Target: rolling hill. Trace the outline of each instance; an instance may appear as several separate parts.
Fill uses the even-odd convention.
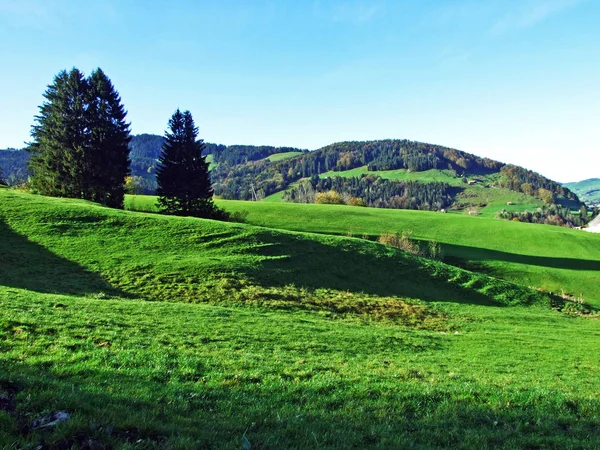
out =
[[[240,214],[250,224],[272,228],[332,235],[364,237],[373,241],[382,234],[409,231],[426,246],[428,242],[435,241],[440,243],[445,256],[444,260],[454,265],[523,285],[560,293],[564,292],[600,306],[600,286],[598,282],[599,272],[600,236],[566,228],[496,220],[494,214],[485,214],[474,216],[417,211],[354,207],[341,205],[318,205],[272,202],[255,202],[218,200],[217,204],[228,211]],[[127,196],[126,208],[139,211],[156,211],[156,198],[149,196]]]
[[[418,257],[367,240],[178,217],[113,210],[83,201],[47,198],[0,188],[0,252],[0,446],[11,448],[240,448],[243,437],[253,448],[304,448],[316,445],[323,448],[476,447],[597,447],[600,410],[597,394],[599,364],[595,348],[599,322],[593,317],[566,314],[578,309],[555,310],[559,299],[529,288]],[[425,229],[455,228],[454,237],[473,234],[466,221],[549,229],[462,216],[410,211],[372,210],[340,206],[275,204],[276,210],[262,219],[273,227],[277,215],[283,229],[303,208],[306,226],[318,231],[317,221],[337,216],[375,232],[382,218],[356,220],[355,212],[414,215]],[[66,411],[71,419],[54,427],[35,429],[31,424],[51,411]],[[264,208],[268,203],[223,202],[230,210],[239,203]],[[249,214],[249,221],[259,222],[265,209]],[[583,250],[573,240],[569,241],[578,256]],[[544,247],[531,238],[527,248]],[[524,264],[542,263],[529,258]]]

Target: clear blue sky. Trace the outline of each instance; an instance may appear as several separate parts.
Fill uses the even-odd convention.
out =
[[[280,0],[274,1],[144,0],[0,0],[1,72],[0,147],[23,147],[44,91],[57,72],[75,66],[87,73],[100,66],[111,78],[122,97],[134,133],[162,134],[175,108],[190,109],[206,142],[297,146],[312,150],[336,141],[405,138],[444,145],[533,169],[561,182],[600,176],[600,0],[413,0]]]

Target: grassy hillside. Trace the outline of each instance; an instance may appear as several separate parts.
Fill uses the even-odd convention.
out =
[[[246,221],[251,224],[280,229],[327,234],[362,236],[366,234],[369,239],[374,240],[381,234],[411,230],[415,238],[428,241],[435,240],[441,243],[447,262],[517,283],[559,293],[563,291],[576,296],[584,295],[585,300],[600,306],[600,235],[559,227],[503,221],[482,215],[473,217],[464,215],[430,212],[352,207],[340,205],[312,205],[285,203],[229,201],[218,200],[219,206],[233,212],[237,211],[247,213]],[[150,211],[154,210],[155,197],[137,196],[126,198],[126,208]]]
[[[280,161],[292,158],[303,154],[303,152],[299,151],[293,151],[291,152],[286,152],[273,154],[268,156],[266,159],[272,162]]]
[[[600,205],[600,178],[593,178],[591,179],[585,180],[578,182],[564,183],[564,187],[565,186],[577,194],[581,200],[585,202],[589,205]]]
[[[33,244],[32,253],[41,245],[55,255],[80,266],[83,271],[96,274],[121,293],[155,300],[232,303],[259,303],[288,306],[319,308],[318,302],[329,302],[329,296],[337,298],[339,292],[357,292],[373,296],[414,298],[427,300],[492,304],[530,304],[544,300],[532,291],[439,263],[414,257],[392,248],[364,240],[279,231],[222,222],[115,211],[85,202],[40,197],[2,190],[3,209],[1,214],[4,239],[17,249],[23,235]],[[26,273],[40,274],[45,281],[45,266],[58,271],[46,287],[48,292],[57,292],[52,283],[63,283],[62,272],[72,270],[69,264],[48,264],[43,253],[32,259],[41,261],[33,266],[21,257],[21,253],[8,250],[4,262],[12,267],[13,278],[0,274],[5,285],[28,283],[40,284],[33,275],[26,277]],[[87,283],[85,294],[104,292],[97,283]],[[312,297],[314,305],[306,302],[305,296]]]
[[[564,315],[547,306],[548,298],[537,292],[405,254],[364,240],[286,232],[204,220],[115,211],[81,201],[50,199],[0,188],[0,252],[0,448],[240,448],[244,436],[254,448],[547,447],[595,447],[599,445],[600,407],[597,396],[600,364],[595,347],[600,330],[598,319]],[[49,429],[32,429],[31,423],[51,411],[67,411],[72,419]]]
[[[417,211],[388,210],[330,205],[311,205],[220,201],[219,205],[231,211],[248,211],[247,219],[249,223],[276,228],[332,234],[361,236],[365,233],[373,238],[383,233],[411,230],[416,238],[427,240],[436,240],[442,244],[447,261],[528,286],[534,286],[557,292],[564,290],[576,295],[583,294],[585,299],[600,306],[600,236],[589,233],[557,227],[509,222],[490,218]]]

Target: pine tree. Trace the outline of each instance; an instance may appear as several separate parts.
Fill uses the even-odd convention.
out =
[[[81,198],[102,203],[109,206],[123,208],[123,202],[125,178],[129,173],[128,144],[130,139],[129,126],[125,121],[126,112],[121,104],[121,99],[106,75],[99,68],[88,78],[74,67],[70,72],[61,71],[44,93],[45,101],[40,107],[40,114],[35,117],[36,123],[32,128],[33,141],[28,148],[32,155],[29,165],[32,175],[32,188],[45,195]]]
[[[178,108],[169,121],[169,129],[166,133],[157,170],[157,193],[159,197],[158,203],[163,212],[170,214],[201,217],[207,218],[219,215],[219,210],[215,207],[212,199],[213,191],[206,160],[202,153],[205,146],[202,140],[197,140],[198,130],[189,111],[181,112]]]
[[[125,179],[130,173],[129,149],[128,145],[131,139],[129,125],[125,120],[126,114],[119,95],[112,83],[102,70],[98,68],[89,76],[89,106],[88,111],[90,135],[90,149],[86,163],[86,169],[90,182],[90,190],[91,200],[116,208],[122,208],[123,204],[125,188]]]
[[[55,78],[53,84],[49,85],[44,95],[46,100],[40,107],[40,114],[34,118],[38,123],[32,127],[31,133],[33,140],[28,149],[32,154],[29,165],[32,175],[32,187],[44,195],[72,197],[81,198],[84,190],[83,167],[82,163],[88,138],[86,122],[86,98],[88,90],[88,83],[84,76],[78,69],[74,68],[68,73],[63,70]]]

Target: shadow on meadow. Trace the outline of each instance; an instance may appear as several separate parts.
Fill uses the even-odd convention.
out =
[[[312,289],[330,289],[383,296],[393,296],[415,298],[425,300],[489,305],[532,304],[543,300],[543,294],[509,283],[482,275],[468,272],[440,263],[416,257],[393,248],[359,240],[342,240],[334,238],[320,237],[311,239],[301,235],[270,233],[262,233],[260,237],[260,244],[255,251],[264,257],[259,269],[246,274],[260,285],[277,287],[291,285]]]
[[[317,382],[286,380],[269,385],[258,379],[239,377],[208,384],[136,377],[113,371],[103,390],[92,388],[108,374],[97,370],[87,370],[85,375],[56,373],[49,366],[20,364],[0,374],[0,388],[13,398],[15,409],[9,413],[0,411],[4,426],[0,436],[0,444],[7,447],[33,447],[47,449],[93,448],[119,448],[126,444],[141,448],[193,448],[197,449],[240,448],[244,434],[254,449],[289,448],[594,448],[600,445],[600,403],[594,399],[584,399],[528,389],[511,392],[484,385],[470,385],[468,392],[457,387],[432,389],[428,384],[402,382],[393,387],[375,384],[355,389],[349,381],[320,386]],[[31,430],[32,420],[50,410],[69,412],[72,419],[56,427],[43,430]]]
[[[53,293],[71,295],[84,295],[99,294],[120,295],[120,292],[110,285],[98,275],[86,270],[78,264],[56,255],[40,245],[15,232],[4,222],[0,220],[0,286],[24,289],[42,293]]]
[[[458,262],[463,261],[476,262],[495,261],[515,263],[526,265],[538,266],[551,268],[588,271],[600,271],[600,260],[591,260],[572,258],[551,257],[527,255],[523,255],[475,247],[464,246],[444,243],[443,248],[449,262],[452,261]]]

